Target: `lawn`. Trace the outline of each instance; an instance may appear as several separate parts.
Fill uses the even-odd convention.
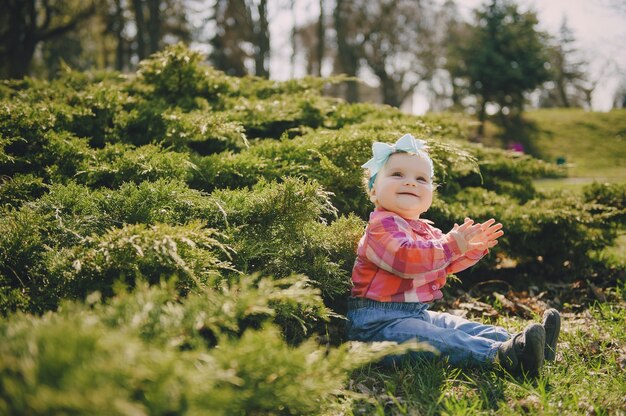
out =
[[[545,366],[539,378],[535,379],[516,378],[495,371],[476,369],[460,370],[439,362],[408,364],[392,369],[369,367],[354,374],[351,384],[353,389],[369,397],[369,401],[363,400],[353,407],[356,414],[401,415],[472,415],[485,414],[504,415],[519,414],[542,415],[623,415],[626,410],[626,381],[624,375],[626,368],[626,336],[624,329],[626,310],[623,303],[607,302],[593,305],[579,313],[565,313],[557,360]],[[497,323],[510,328],[521,329],[526,322],[516,318],[498,318]]]
[[[565,159],[568,167],[568,175],[573,178],[592,178],[599,181],[614,182],[626,182],[626,110],[614,110],[606,113],[594,112],[587,112],[581,109],[545,109],[538,111],[530,111],[525,115],[529,121],[535,123],[537,130],[535,143],[540,152],[541,156],[547,160],[555,161],[560,157]]]
[[[626,183],[626,110],[620,109],[607,112],[591,112],[580,109],[567,109],[559,108],[534,110],[526,112],[524,118],[530,124],[531,140],[539,158],[555,163],[560,160],[565,162],[563,166],[568,178],[561,179],[540,179],[535,181],[536,188],[548,191],[562,189],[580,192],[584,186],[593,182]],[[501,134],[500,128],[487,121],[484,140],[487,145],[499,146],[503,144],[496,137]],[[469,130],[477,126],[462,120]]]

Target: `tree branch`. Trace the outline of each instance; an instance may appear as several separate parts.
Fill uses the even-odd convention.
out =
[[[76,28],[77,25],[83,20],[89,17],[95,13],[96,8],[94,3],[92,1],[91,5],[74,16],[72,18],[68,23],[46,30],[41,31],[38,29],[45,29],[44,27],[38,28],[37,41],[44,41],[61,35]]]

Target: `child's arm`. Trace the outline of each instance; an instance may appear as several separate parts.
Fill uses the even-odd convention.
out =
[[[456,226],[454,230],[438,239],[413,239],[409,224],[398,216],[389,216],[369,225],[367,235],[367,247],[365,254],[368,259],[382,269],[402,278],[409,279],[420,279],[426,283],[445,277],[447,273],[446,269],[453,260],[463,255],[472,245],[471,240],[481,232],[478,225],[474,225],[471,220],[460,226]]]

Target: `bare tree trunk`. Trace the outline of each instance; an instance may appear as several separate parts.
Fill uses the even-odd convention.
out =
[[[257,52],[255,55],[255,71],[256,75],[266,78],[269,78],[269,65],[270,43],[270,38],[267,14],[267,0],[260,0],[258,7],[259,21],[256,27]]]
[[[159,49],[161,37],[161,26],[160,6],[161,0],[148,0],[149,19],[148,22],[149,50],[149,54],[152,54],[158,51]]]
[[[345,74],[352,77],[356,77],[358,66],[358,57],[354,47],[348,43],[347,39],[346,26],[343,13],[344,4],[344,0],[337,0],[334,12],[334,22],[337,39],[338,57],[341,69]],[[346,100],[349,102],[356,102],[359,100],[358,87],[356,81],[351,80],[346,82],[347,89],[346,94]]]
[[[23,78],[28,73],[36,47],[40,42],[56,38],[76,28],[80,22],[94,14],[95,10],[94,3],[72,16],[68,16],[62,24],[51,27],[52,18],[56,11],[47,1],[40,5],[34,0],[5,0],[0,3],[0,14],[3,20],[0,29],[0,54],[0,78]]]
[[[322,67],[324,55],[325,47],[325,32],[324,9],[324,0],[319,0],[319,5],[320,11],[317,28],[317,62],[317,66],[315,75],[321,76],[322,72]]]
[[[145,17],[144,17],[142,0],[133,0],[133,6],[135,18],[137,50],[136,50],[139,60],[146,58],[145,37]]]
[[[124,60],[125,40],[123,36],[124,21],[122,3],[121,5],[121,0],[115,0],[115,11],[113,29],[117,41],[116,45],[115,56],[115,68],[119,71],[123,71],[125,62]]]
[[[481,138],[484,136],[485,125],[486,119],[486,101],[482,100],[480,104],[479,112],[478,113],[479,125],[477,133],[478,137]]]
[[[585,102],[588,110],[592,110],[592,99],[593,93],[596,87],[598,82],[596,81],[591,83],[590,84],[590,85],[583,87],[579,88],[581,89],[583,93],[585,98]]]
[[[381,90],[383,97],[383,103],[395,107],[399,107],[402,102],[401,98],[399,97],[395,81],[384,70],[380,70],[375,72],[380,81],[381,85]]]
[[[296,0],[290,0],[290,6],[292,17],[293,23],[291,33],[291,45],[292,51],[290,59],[290,77],[294,79],[295,73],[295,69],[297,53],[297,36],[296,13],[295,8],[296,4]]]

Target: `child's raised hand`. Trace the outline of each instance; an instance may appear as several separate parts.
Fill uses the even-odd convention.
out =
[[[482,228],[482,224],[475,224],[474,221],[469,218],[465,218],[463,225],[454,224],[453,229],[447,234],[453,237],[462,253],[466,252],[473,249],[472,245],[472,241],[478,238],[483,239],[479,236],[485,233]]]
[[[492,218],[479,225],[482,231],[476,235],[469,241],[470,250],[479,250],[483,251],[493,247],[498,243],[497,239],[503,235],[502,224],[498,223],[496,225],[495,219]]]

